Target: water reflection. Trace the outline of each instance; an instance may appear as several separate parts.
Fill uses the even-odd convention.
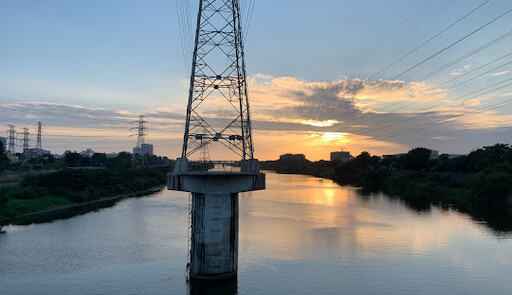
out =
[[[240,219],[241,249],[248,255],[256,259],[260,256],[271,256],[275,259],[283,260],[298,259],[313,259],[331,257],[353,257],[358,258],[379,257],[383,255],[396,255],[405,251],[422,255],[443,249],[461,235],[483,235],[487,233],[477,230],[483,224],[469,222],[463,214],[453,210],[429,206],[418,210],[403,210],[405,205],[401,200],[373,193],[361,198],[360,191],[354,188],[340,187],[331,181],[299,175],[275,175],[268,176],[267,191],[242,196],[240,207],[243,212]],[[269,254],[266,245],[274,245],[273,251]]]
[[[427,210],[414,210],[401,200],[373,192],[362,193],[356,188],[340,187],[331,181],[299,175],[280,175],[268,173],[267,178],[267,190],[243,194],[240,199],[239,275],[237,281],[222,285],[188,284],[185,279],[185,268],[187,260],[188,212],[188,194],[164,190],[150,197],[125,200],[108,209],[53,222],[27,226],[6,226],[7,234],[0,235],[0,293],[13,294],[238,294],[339,294],[341,289],[348,294],[410,294],[412,289],[417,294],[510,294],[510,272],[512,265],[512,241],[509,231],[498,235],[488,228],[502,226],[499,221],[508,218],[496,214],[496,225],[473,220],[467,215],[455,210],[429,206]]]
[[[203,281],[191,280],[189,283],[189,294],[192,295],[233,295],[238,294],[237,289],[238,289],[237,280],[236,278],[232,279],[229,279],[217,281]]]

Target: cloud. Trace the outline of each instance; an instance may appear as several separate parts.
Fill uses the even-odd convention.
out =
[[[490,75],[491,76],[495,77],[496,76],[501,76],[506,74],[510,72],[511,71],[504,71],[500,72],[497,72]]]
[[[356,154],[364,150],[377,154],[387,154],[405,151],[410,147],[405,143],[424,138],[435,138],[426,142],[434,146],[455,148],[455,144],[449,145],[442,135],[471,129],[475,132],[488,132],[499,126],[506,128],[512,121],[512,116],[493,112],[473,114],[481,105],[483,98],[476,98],[464,104],[453,104],[430,111],[430,106],[449,98],[448,93],[442,89],[438,89],[426,83],[407,83],[403,81],[372,81],[356,79],[343,79],[329,82],[307,81],[289,77],[273,77],[266,75],[257,75],[250,78],[250,96],[253,133],[259,157],[263,159],[273,159],[286,152],[304,153],[311,159],[328,158],[330,151],[345,148]],[[0,124],[13,124],[19,127],[33,127],[38,120],[45,124],[45,142],[57,152],[62,152],[66,149],[80,149],[91,147],[100,151],[130,150],[136,140],[129,137],[132,132],[130,122],[136,120],[140,112],[149,122],[149,141],[160,143],[155,149],[158,153],[172,157],[178,157],[183,136],[185,107],[173,105],[135,112],[121,109],[90,108],[79,105],[42,102],[0,104]],[[232,111],[211,101],[202,111],[204,118],[214,126],[225,126],[235,115]],[[473,148],[489,143],[476,144],[481,139],[475,136]],[[468,145],[458,149],[466,149]]]
[[[462,74],[463,72],[467,70],[471,67],[471,64],[468,64],[466,65],[461,68],[454,70],[450,73],[450,75],[455,76],[463,75]]]

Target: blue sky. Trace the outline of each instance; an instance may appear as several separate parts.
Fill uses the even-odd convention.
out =
[[[132,115],[171,109],[179,113],[185,108],[187,89],[187,67],[184,63],[178,24],[176,0],[0,0],[0,104],[33,103],[55,103],[97,109],[128,112]],[[261,75],[269,79],[292,78],[295,84],[332,83],[341,79],[367,79],[484,1],[482,0],[433,0],[347,1],[257,0],[246,39],[247,70],[250,77]],[[398,64],[373,79],[388,80],[405,69],[437,51],[512,7],[509,0],[491,0],[475,13]],[[511,29],[512,17],[511,13],[428,62],[398,79],[408,83],[427,73],[505,33]],[[433,86],[505,54],[512,48],[512,36],[424,81]],[[507,78],[509,66],[447,92],[445,99],[456,97]],[[38,114],[22,118],[12,109],[4,110],[0,124],[5,125],[12,121],[16,126],[31,122]],[[378,112],[395,101],[381,100],[372,94],[373,103],[370,109],[361,110]],[[467,142],[467,138],[457,138],[466,151],[497,139]],[[374,152],[397,152],[409,146],[392,145],[385,148],[380,146],[374,148]],[[446,142],[433,141],[426,144],[442,149],[453,145]],[[503,107],[496,114],[502,116],[512,115],[512,107]],[[197,8],[197,1],[187,0],[194,12]],[[458,128],[473,128],[462,121]],[[397,26],[419,9],[415,15],[398,27]],[[106,147],[128,149],[130,145]],[[62,150],[64,145],[55,143],[55,149]],[[255,108],[264,109],[264,104],[255,103]],[[453,129],[436,130],[440,135]],[[492,103],[482,99],[479,106]],[[191,25],[195,23],[195,15],[191,14]],[[415,106],[401,111],[416,111]],[[63,121],[62,126],[69,125],[73,122]],[[329,132],[346,132],[341,128]],[[358,103],[362,105],[366,102],[360,97]],[[292,120],[312,120],[298,117]],[[363,147],[354,147],[354,151],[360,151]],[[357,134],[376,137],[374,134]]]

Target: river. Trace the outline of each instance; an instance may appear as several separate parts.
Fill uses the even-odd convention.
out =
[[[329,180],[299,175],[284,175],[267,173],[267,190],[242,194],[240,198],[239,274],[237,284],[222,287],[218,294],[238,293],[243,294],[512,294],[512,234],[505,232],[497,232],[465,215],[452,210],[444,210],[434,207],[429,210],[419,212],[411,209],[401,201],[380,194],[362,195],[358,189],[351,187],[341,187]],[[48,223],[5,227],[6,234],[0,234],[0,294],[210,294],[207,286],[197,292],[197,287],[190,287],[186,281],[185,268],[187,261],[188,194],[164,190],[149,196],[123,200],[111,207],[77,216]]]

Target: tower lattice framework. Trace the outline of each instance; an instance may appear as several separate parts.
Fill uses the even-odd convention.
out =
[[[145,120],[143,115],[139,115],[139,116],[138,120],[130,122],[131,124],[136,123],[137,123],[137,127],[130,128],[130,130],[137,130],[137,133],[130,135],[131,136],[137,136],[136,148],[140,149],[145,142],[145,139],[147,135],[146,132],[147,128],[146,125],[147,121]]]
[[[196,152],[205,150],[205,146],[218,142],[244,159],[254,159],[254,154],[247,87],[247,81],[240,15],[239,0],[200,0],[190,83],[182,157],[187,158]]]
[[[9,154],[14,155],[16,151],[16,139],[17,141],[16,135],[15,126],[11,125],[8,125],[9,129],[8,130],[8,146],[7,150]]]
[[[36,148],[38,150],[42,150],[42,124],[41,122],[37,122],[37,131]]]
[[[29,130],[28,128],[23,128],[23,138],[19,140],[23,141],[22,142],[22,151],[25,152],[28,148],[29,150],[29,140],[30,142],[29,135],[30,135]]]

